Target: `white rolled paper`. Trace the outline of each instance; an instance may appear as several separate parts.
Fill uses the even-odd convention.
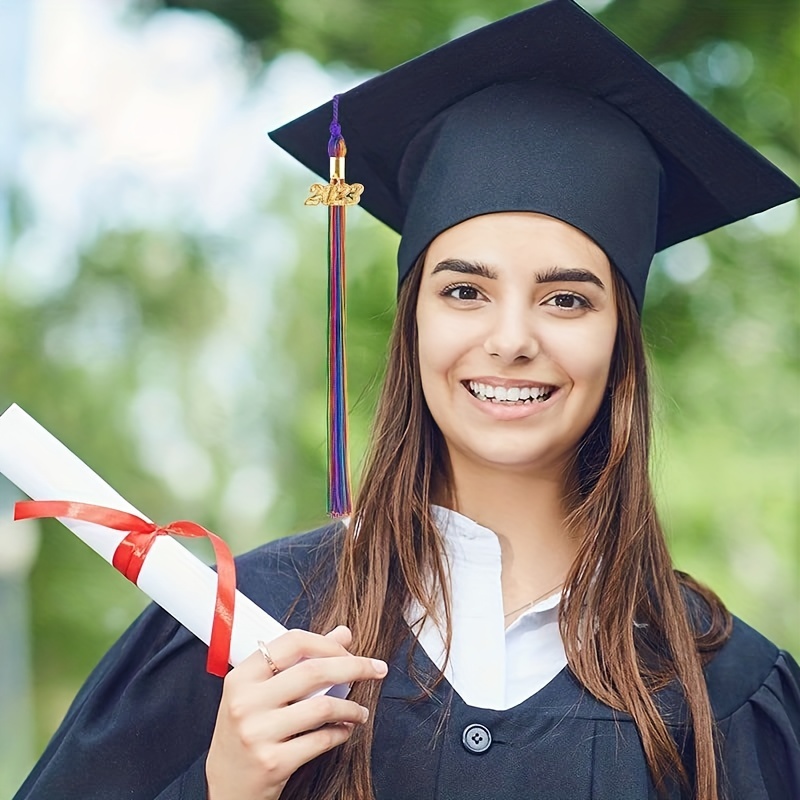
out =
[[[122,497],[57,439],[14,403],[0,417],[0,472],[34,501],[57,500],[95,504],[134,514],[146,520],[151,521]],[[215,606],[217,574],[171,536],[158,536],[143,563],[137,584],[150,598],[205,643],[209,643]],[[286,631],[283,625],[237,590],[229,662],[235,666],[256,650],[258,640],[270,641]],[[94,523],[70,519],[59,519],[63,524],[111,564],[115,550],[126,534]],[[347,691],[347,687],[335,687],[337,695]]]

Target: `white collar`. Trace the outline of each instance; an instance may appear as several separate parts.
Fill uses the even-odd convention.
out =
[[[445,660],[444,635],[429,618],[421,625],[422,609],[413,602],[405,614],[427,655],[443,672],[449,683],[469,706],[495,709],[506,709],[516,705],[546,685],[566,664],[558,623],[557,607],[562,593],[558,591],[526,610],[507,630],[504,625],[502,587],[502,560],[499,540],[491,530],[456,512],[439,506],[431,506],[434,520],[443,537],[450,586],[452,635],[449,660]]]
[[[501,553],[498,537],[493,531],[459,512],[432,503],[431,508],[435,523],[443,537],[451,569],[455,562],[468,566],[472,563],[478,563],[488,558],[493,563],[501,563]],[[527,610],[522,616],[549,610],[557,606],[561,600],[562,590],[558,589],[541,599]]]

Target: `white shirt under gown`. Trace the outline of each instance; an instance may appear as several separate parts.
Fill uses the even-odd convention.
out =
[[[407,610],[407,618],[427,655],[442,671],[453,688],[467,704],[476,707],[499,710],[509,709],[536,693],[554,678],[567,664],[558,624],[558,608],[561,592],[556,592],[538,602],[519,616],[509,627],[505,627],[501,579],[502,567],[500,544],[495,533],[461,514],[439,506],[432,506],[435,521],[443,536],[450,575],[452,636],[449,660],[445,663],[443,636],[431,618],[421,625],[422,609],[415,603]]]

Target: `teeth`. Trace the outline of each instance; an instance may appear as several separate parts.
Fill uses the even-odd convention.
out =
[[[518,404],[525,401],[537,402],[546,400],[553,391],[553,387],[514,387],[506,388],[500,386],[496,387],[471,380],[468,385],[472,394],[481,400],[486,401],[510,403]]]

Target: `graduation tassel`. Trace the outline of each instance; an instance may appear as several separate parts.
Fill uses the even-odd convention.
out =
[[[345,180],[345,166],[346,146],[338,119],[339,95],[333,97],[333,110],[328,147],[330,162],[330,184],[312,184],[306,205],[327,205],[329,210],[328,299],[328,514],[334,517],[348,516],[352,510],[348,448],[348,426],[345,347],[346,285],[345,254],[345,228],[346,206],[358,204],[364,188],[362,184],[347,184]]]

